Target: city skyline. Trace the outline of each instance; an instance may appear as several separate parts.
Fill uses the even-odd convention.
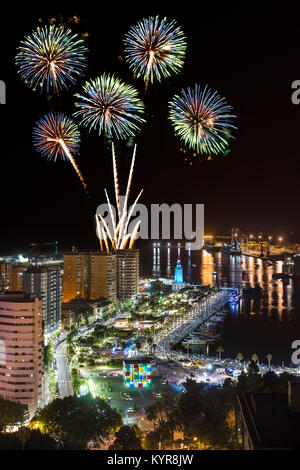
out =
[[[0,281],[0,450],[101,450],[106,463],[155,464],[186,464],[203,450],[236,450],[300,449],[300,225],[297,215],[300,188],[298,182],[300,102],[299,7],[267,5],[266,11],[253,1],[239,3],[217,2],[166,6],[161,4],[103,3],[67,7],[53,4],[15,6],[4,14],[0,36],[4,58],[0,77],[1,179]],[[151,458],[119,456],[118,451],[151,451]]]

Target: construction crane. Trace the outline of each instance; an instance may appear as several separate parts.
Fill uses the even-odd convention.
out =
[[[33,247],[36,247],[33,249],[33,248],[30,250],[30,254],[37,255],[42,251],[43,246],[54,246],[55,248],[55,254],[57,257],[58,251],[58,247],[59,243],[58,241],[54,241],[52,242],[33,243],[31,243],[32,248]]]

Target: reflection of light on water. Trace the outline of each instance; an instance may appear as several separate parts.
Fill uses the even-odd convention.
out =
[[[153,258],[152,275],[155,277],[159,277],[160,275],[160,248],[153,248]]]
[[[293,308],[292,303],[293,287],[292,280],[289,280],[289,284],[286,287],[287,306],[287,309],[289,313],[289,319],[290,317],[290,313],[292,309]]]
[[[167,277],[170,277],[171,275],[171,260],[170,247],[168,247],[167,252],[167,267],[166,271]]]
[[[213,263],[214,259],[212,254],[205,250],[202,250],[202,257],[200,269],[201,282],[205,285],[213,285],[213,277],[214,267]]]
[[[278,281],[277,284],[277,294],[278,292],[277,301],[277,306],[279,317],[281,320],[284,307],[283,289],[283,285],[282,281]]]
[[[266,287],[267,295],[267,311],[269,316],[271,315],[272,305],[272,297],[274,289],[274,285],[272,277],[273,271],[273,266],[268,266],[266,269],[266,284],[264,284],[264,287]]]
[[[278,262],[271,264],[256,258],[244,256],[231,256],[220,253],[211,253],[205,250],[198,251],[181,249],[181,259],[184,271],[184,279],[189,282],[199,283],[205,285],[213,285],[214,281],[214,272],[217,272],[216,283],[219,286],[241,287],[246,285],[246,279],[243,283],[242,274],[244,270],[247,273],[248,281],[253,288],[257,282],[263,287],[262,295],[248,301],[242,300],[239,312],[247,315],[252,314],[257,314],[271,316],[275,316],[279,319],[285,318],[284,314],[287,313],[290,320],[294,307],[294,298],[297,293],[294,292],[297,281],[291,280],[286,284],[281,280],[273,280],[273,274],[282,272],[283,262]],[[168,254],[167,246],[161,250],[157,247],[153,252],[153,264],[152,269],[153,277],[159,277],[167,272],[173,278],[174,271],[171,266],[175,266],[178,258],[178,245],[174,250],[170,249]],[[238,306],[234,306],[232,312],[234,316],[238,313]],[[168,265],[171,267],[171,271],[168,270]],[[163,255],[160,259],[160,251]],[[155,250],[156,256],[154,257]]]
[[[283,261],[277,261],[276,264],[276,273],[282,273]]]

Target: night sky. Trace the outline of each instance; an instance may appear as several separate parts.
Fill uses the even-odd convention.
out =
[[[7,84],[7,104],[0,107],[1,131],[1,211],[0,254],[26,250],[32,242],[59,240],[62,248],[69,249],[73,244],[82,249],[94,248],[98,245],[94,230],[94,214],[97,206],[104,201],[104,186],[113,195],[111,152],[105,146],[102,138],[81,128],[82,141],[78,164],[87,182],[91,198],[87,199],[74,169],[65,161],[49,162],[34,151],[31,139],[32,126],[42,114],[51,110],[64,112],[71,115],[74,110],[72,94],[79,91],[86,78],[93,78],[104,72],[114,73],[138,88],[147,108],[147,122],[137,139],[138,148],[132,197],[144,188],[142,203],[205,203],[205,231],[222,234],[228,233],[233,225],[250,232],[262,232],[300,241],[299,202],[299,149],[300,105],[294,105],[291,100],[291,83],[300,78],[299,11],[271,6],[265,13],[258,2],[231,2],[231,6],[211,1],[205,6],[192,7],[191,3],[181,2],[180,7],[160,7],[152,2],[138,8],[111,2],[97,11],[84,1],[82,9],[62,7],[53,2],[47,7],[38,7],[7,12],[1,33],[2,64],[0,78]],[[38,17],[46,19],[60,14],[66,17],[75,14],[85,20],[80,26],[89,32],[89,66],[84,78],[59,100],[47,101],[45,97],[31,91],[17,77],[14,62],[15,51],[20,40],[38,25]],[[238,130],[234,131],[230,155],[206,162],[186,161],[167,118],[168,102],[175,92],[196,82],[219,91],[234,108]],[[145,97],[143,79],[134,79],[123,57],[122,38],[129,28],[145,16],[158,14],[176,19],[187,36],[188,46],[183,72],[149,88]],[[124,143],[117,146],[120,179],[126,184],[132,149]]]

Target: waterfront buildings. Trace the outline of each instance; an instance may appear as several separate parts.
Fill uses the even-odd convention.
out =
[[[116,300],[117,286],[116,255],[112,253],[73,253],[64,255],[64,302],[68,302],[74,299],[79,298],[95,300],[101,298],[109,300]]]
[[[43,353],[44,337],[42,325],[42,302],[35,295],[18,292],[9,292],[0,295],[0,342],[1,346],[0,375],[0,396],[4,399],[27,404],[30,416],[31,416],[39,405],[42,397]]]
[[[33,293],[42,300],[42,315],[44,331],[46,338],[46,344],[48,335],[49,335],[61,328],[61,307],[62,285],[62,274],[60,266],[52,266],[31,266],[23,275],[23,288],[25,293]]]
[[[117,296],[119,300],[135,297],[138,293],[139,271],[139,249],[126,249],[124,250],[119,250],[116,252],[117,264]]]

